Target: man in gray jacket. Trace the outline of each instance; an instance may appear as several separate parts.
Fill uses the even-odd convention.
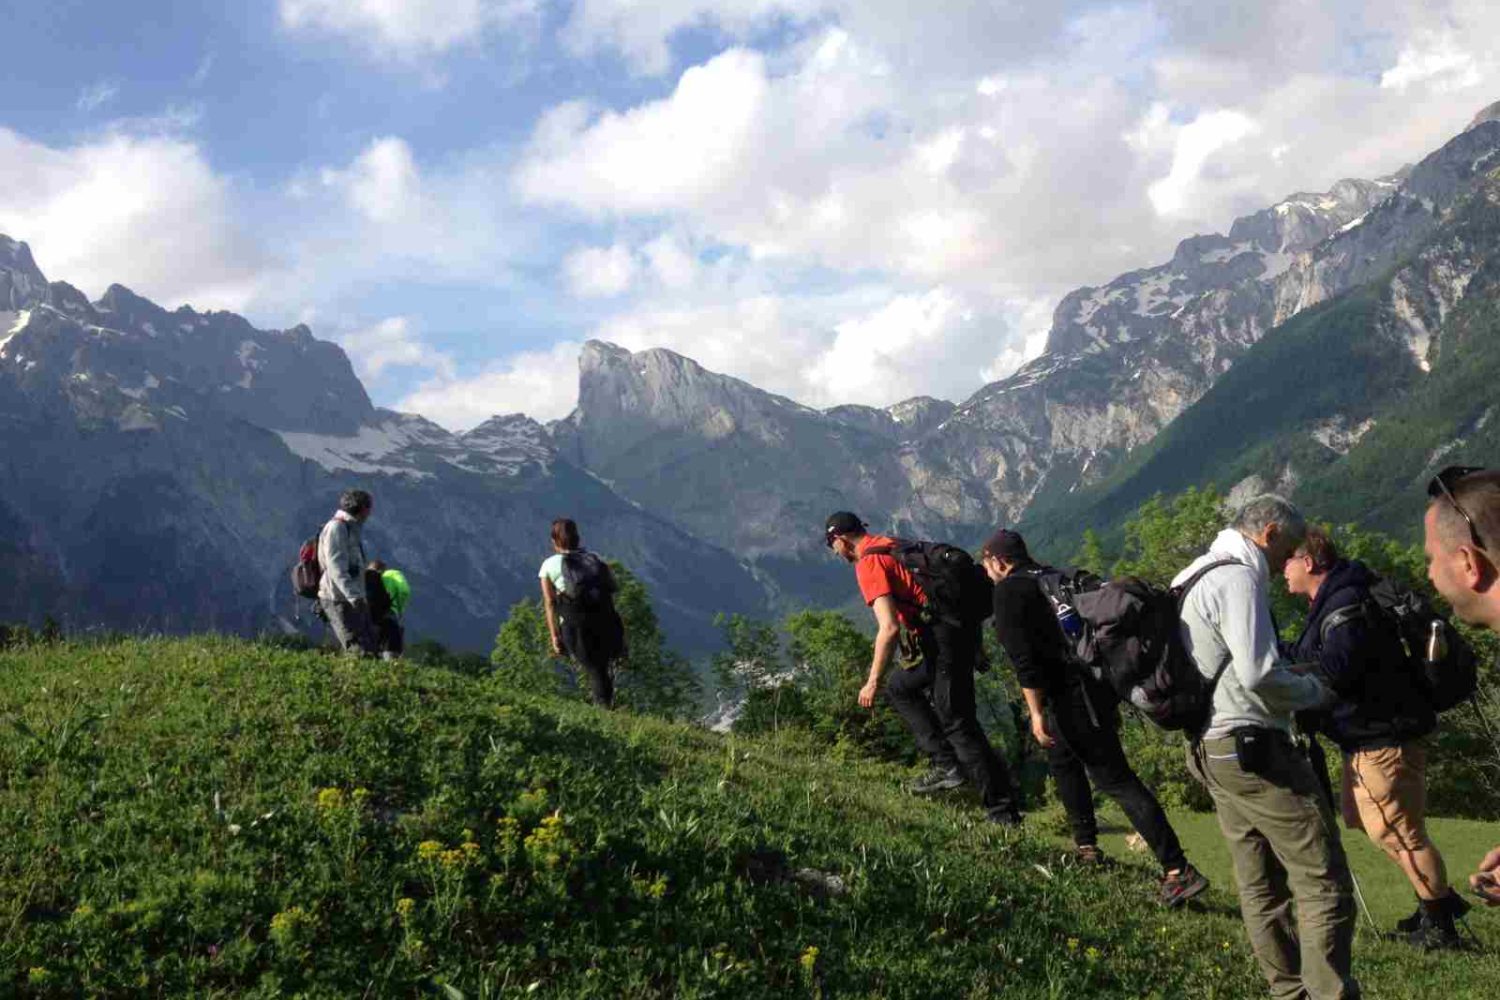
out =
[[[1203,676],[1217,681],[1205,731],[1189,747],[1189,767],[1209,791],[1233,861],[1243,917],[1254,952],[1275,998],[1329,1000],[1359,997],[1359,986],[1350,973],[1354,917],[1352,883],[1329,801],[1311,763],[1292,737],[1292,713],[1330,702],[1332,695],[1317,678],[1281,661],[1269,600],[1269,574],[1279,572],[1306,535],[1305,519],[1288,501],[1272,495],[1251,499],[1205,555],[1178,575],[1177,585],[1211,562],[1231,561],[1208,572],[1189,592],[1182,611],[1183,640]]]
[[[366,562],[362,542],[362,526],[373,510],[373,497],[364,490],[347,490],[340,497],[339,508],[322,529],[318,542],[318,558],[322,572],[319,588],[320,606],[342,649],[347,653],[375,657],[378,648],[371,619],[364,577]]]

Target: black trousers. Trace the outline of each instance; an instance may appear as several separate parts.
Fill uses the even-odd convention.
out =
[[[1056,742],[1047,752],[1048,765],[1069,820],[1075,843],[1083,846],[1097,844],[1098,829],[1093,797],[1095,787],[1118,803],[1165,871],[1187,864],[1180,841],[1153,793],[1144,785],[1129,764],[1119,738],[1117,712],[1113,704],[1095,697],[1093,719],[1079,687],[1054,699],[1047,709],[1048,727]]]
[[[920,749],[940,768],[959,768],[978,789],[984,806],[991,815],[1018,815],[1020,806],[1004,757],[993,748],[977,719],[974,671],[980,644],[979,628],[965,629],[937,623],[919,632],[923,661],[911,670],[893,669],[886,682],[886,696],[905,723]]]
[[[594,704],[608,708],[613,704],[614,688],[611,670],[618,648],[611,631],[613,623],[605,620],[605,616],[564,610],[559,622],[564,648],[575,663],[582,669],[588,680],[591,700]]]

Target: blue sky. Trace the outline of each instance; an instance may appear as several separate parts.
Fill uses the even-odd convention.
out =
[[[165,304],[237,309],[265,327],[303,322],[345,346],[378,402],[466,427],[497,411],[560,417],[572,404],[578,343],[596,335],[634,349],[661,345],[812,404],[893,402],[918,392],[961,398],[1041,350],[1053,306],[1068,289],[1164,259],[1182,236],[1217,229],[1296,190],[1324,189],[1341,177],[1383,175],[1437,146],[1495,98],[1500,16],[1478,1],[1263,2],[1234,10],[1193,3],[899,3],[892,0],[567,0],[256,0],[235,4],[12,2],[5,8],[7,70],[0,132],[0,231],[30,242],[44,271],[96,295],[116,280]]]

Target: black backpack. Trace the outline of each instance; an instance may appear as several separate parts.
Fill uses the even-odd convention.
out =
[[[890,545],[871,546],[862,553],[861,558],[877,555],[890,555],[910,572],[927,597],[927,613],[932,619],[961,627],[976,627],[993,614],[993,584],[988,575],[967,551],[946,543],[893,539]]]
[[[581,549],[562,554],[562,573],[564,584],[563,599],[580,611],[600,611],[611,607],[616,585],[613,574],[606,562],[594,553]]]
[[[1165,588],[1133,576],[1108,581],[1095,589],[1075,595],[1075,604],[1086,625],[1077,645],[1080,658],[1096,667],[1102,678],[1121,700],[1133,705],[1161,729],[1201,732],[1211,710],[1213,694],[1224,668],[1210,680],[1204,677],[1182,641],[1181,610],[1192,588],[1210,571],[1226,565],[1242,565],[1234,560],[1218,560],[1205,565],[1177,587]]]
[[[319,588],[322,575],[322,569],[318,556],[319,536],[314,536],[303,543],[299,550],[298,557],[291,570],[291,580],[294,593],[300,598],[317,599],[319,595]]]
[[[1319,630],[1319,644],[1324,644],[1331,630],[1358,618],[1380,618],[1393,625],[1402,645],[1404,654],[1412,670],[1422,681],[1432,708],[1439,713],[1448,711],[1473,697],[1478,689],[1478,663],[1473,649],[1446,617],[1438,613],[1422,595],[1386,578],[1379,578],[1370,586],[1367,600],[1332,612],[1324,618]],[[1436,658],[1429,658],[1434,632],[1441,636]]]

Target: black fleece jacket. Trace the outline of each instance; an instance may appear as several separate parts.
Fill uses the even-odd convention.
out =
[[[1051,603],[1035,578],[1029,574],[1041,567],[1031,564],[1019,568],[994,586],[993,624],[997,637],[1013,664],[1020,686],[1055,694],[1065,689],[1076,672],[1070,669],[1063,645],[1064,639]]]
[[[1317,663],[1320,675],[1340,698],[1324,717],[1320,728],[1346,752],[1394,746],[1430,733],[1437,724],[1416,672],[1405,657],[1394,624],[1370,611],[1332,629],[1324,643],[1320,637],[1325,619],[1335,611],[1365,602],[1377,577],[1359,561],[1341,560],[1330,570],[1310,608],[1307,625],[1290,652],[1295,661]]]

